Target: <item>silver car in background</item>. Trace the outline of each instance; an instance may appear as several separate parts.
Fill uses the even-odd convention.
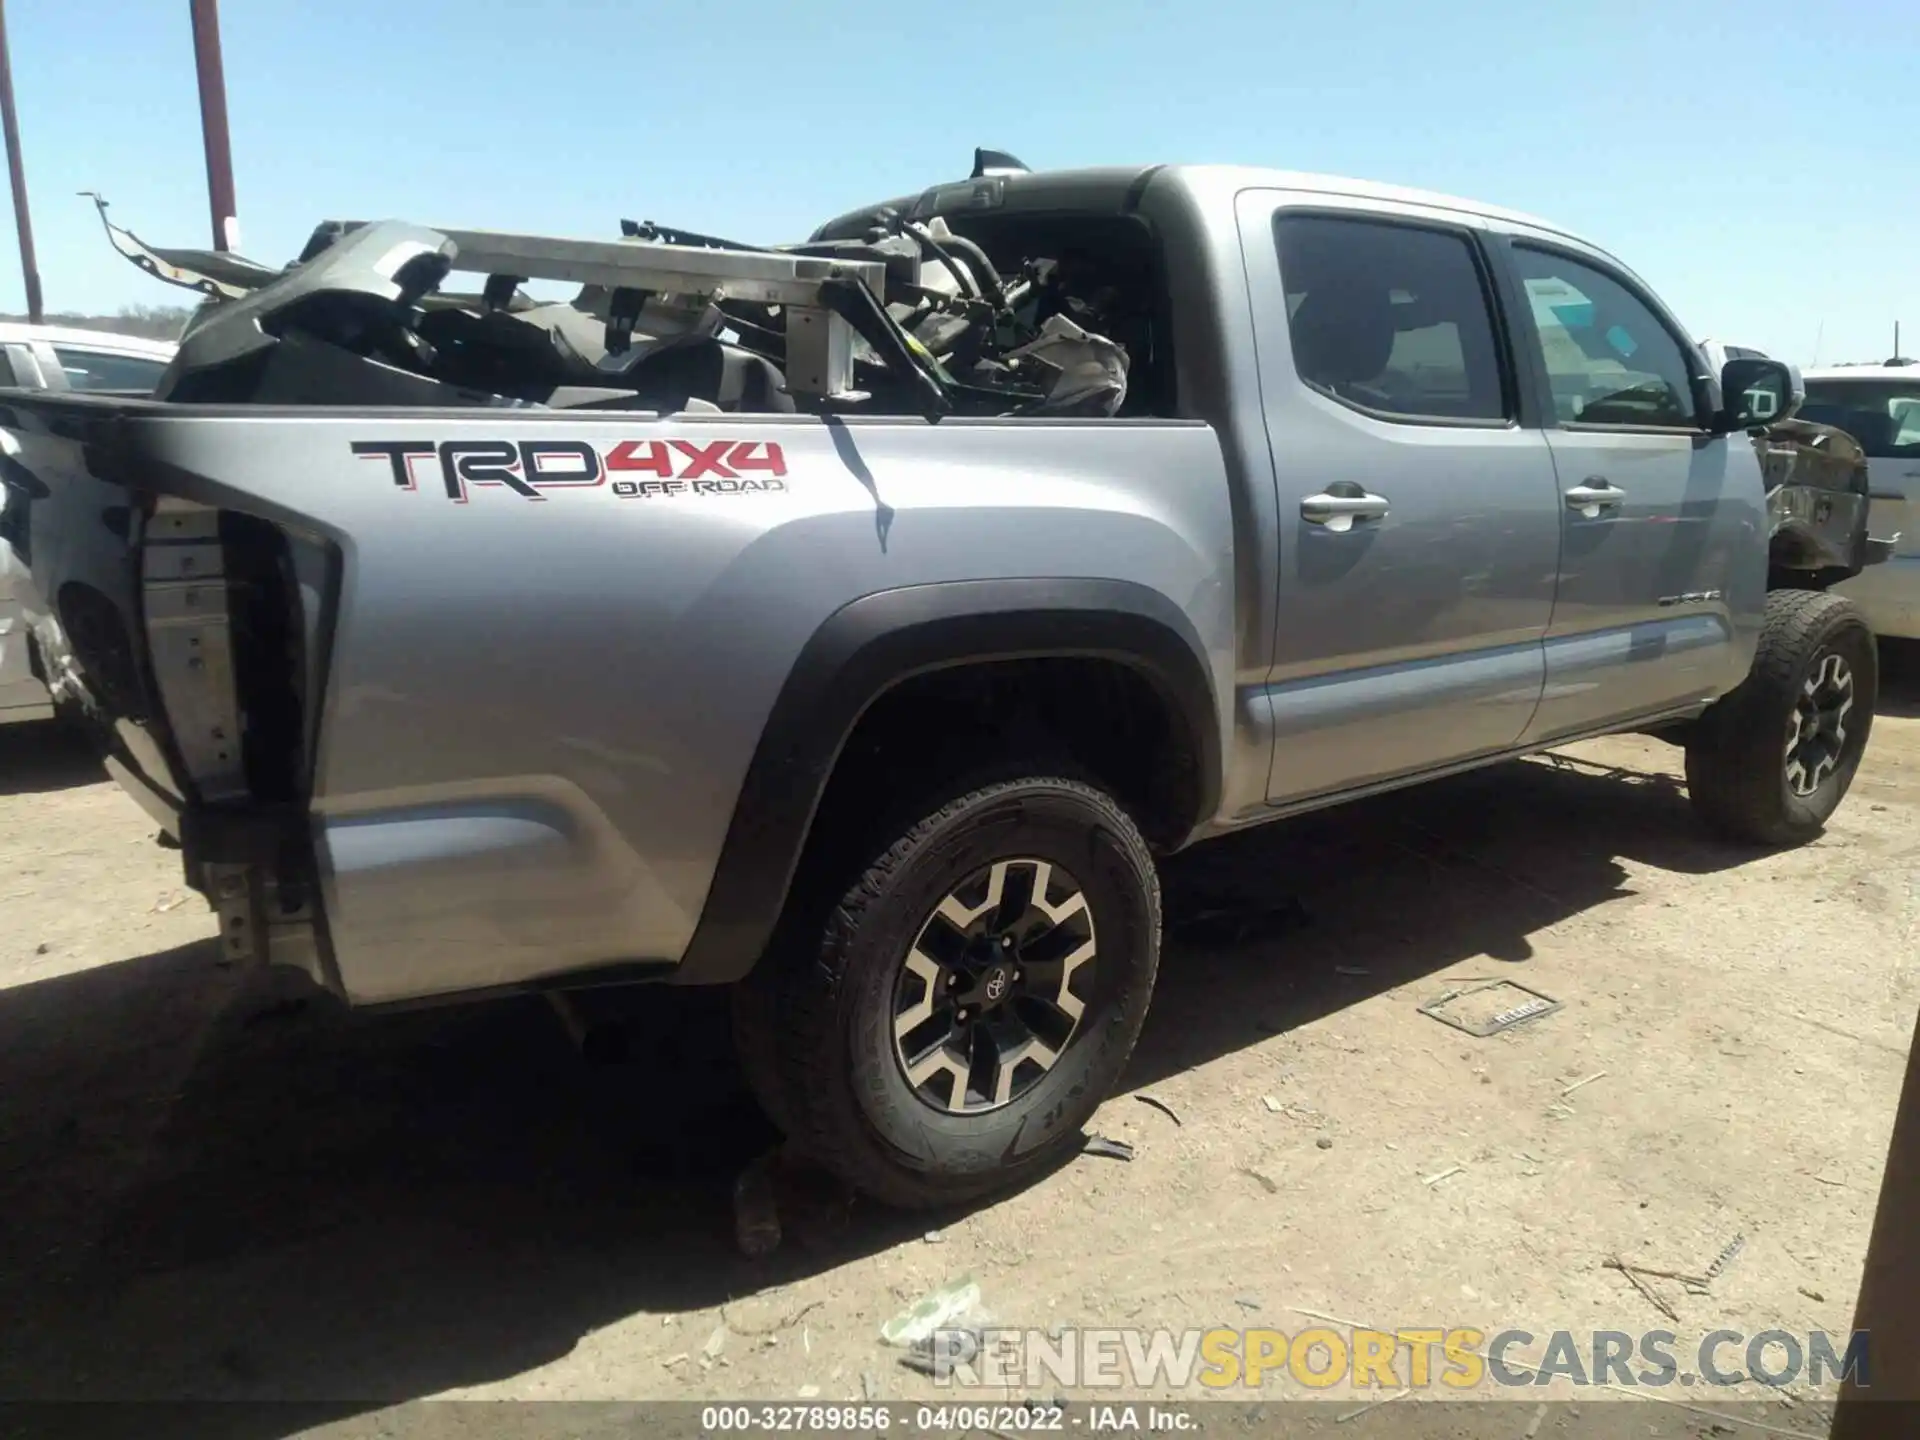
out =
[[[1877,634],[1909,640],[1920,639],[1920,436],[1920,364],[1904,363],[1811,369],[1802,374],[1807,395],[1798,418],[1842,429],[1859,442],[1868,460],[1871,494],[1871,531],[1876,536],[1900,535],[1892,557],[1834,588],[1861,606]]]
[[[0,323],[0,385],[56,393],[150,394],[177,348],[172,342],[80,328]],[[54,712],[48,689],[33,670],[19,603],[15,593],[19,567],[11,547],[0,543],[0,724],[51,718]],[[13,442],[0,430],[0,449]]]

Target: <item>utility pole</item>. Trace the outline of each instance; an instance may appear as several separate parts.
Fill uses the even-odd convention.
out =
[[[190,0],[192,24],[208,181],[214,248],[220,251],[232,250],[237,242],[238,230],[218,19],[217,0]]]
[[[30,322],[42,324],[44,316],[42,295],[32,234],[6,32],[4,0],[0,0],[0,121],[4,130],[13,205],[18,233],[25,293]]]

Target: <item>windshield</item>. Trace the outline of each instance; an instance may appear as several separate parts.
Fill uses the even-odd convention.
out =
[[[1920,375],[1912,380],[1823,379],[1806,381],[1806,400],[1795,417],[1841,429],[1858,441],[1867,456],[1879,458],[1920,458]]]

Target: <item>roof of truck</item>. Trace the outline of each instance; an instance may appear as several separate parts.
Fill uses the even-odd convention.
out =
[[[1096,207],[1109,198],[1117,207],[1125,198],[1161,176],[1201,193],[1230,194],[1247,189],[1280,189],[1423,206],[1504,221],[1591,242],[1560,225],[1534,215],[1436,191],[1303,171],[1221,164],[1170,164],[1093,167],[1022,172],[984,177],[1005,182],[1008,201],[1045,195],[1072,196],[1077,202]],[[963,178],[937,183],[918,193],[860,207],[822,225],[816,235],[857,225],[860,219],[887,205],[907,212],[925,198],[946,190],[964,190],[984,181]]]
[[[1557,223],[1523,212],[1437,191],[1314,172],[1247,166],[1195,164],[1165,167],[1193,185],[1238,190],[1253,188],[1285,189],[1349,197],[1392,201],[1489,217],[1554,232],[1571,234]]]

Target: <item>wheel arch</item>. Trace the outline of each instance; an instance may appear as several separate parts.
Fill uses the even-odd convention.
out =
[[[817,628],[796,659],[772,707],[740,789],[699,921],[672,981],[681,984],[732,983],[750,972],[776,929],[836,766],[862,719],[885,697],[914,679],[943,671],[1023,660],[1079,659],[1115,662],[1145,679],[1159,699],[1172,732],[1194,757],[1191,814],[1177,817],[1182,840],[1217,809],[1223,781],[1219,709],[1201,641],[1190,619],[1162,593],[1132,581],[1069,578],[944,582],[875,592],[844,605]]]

